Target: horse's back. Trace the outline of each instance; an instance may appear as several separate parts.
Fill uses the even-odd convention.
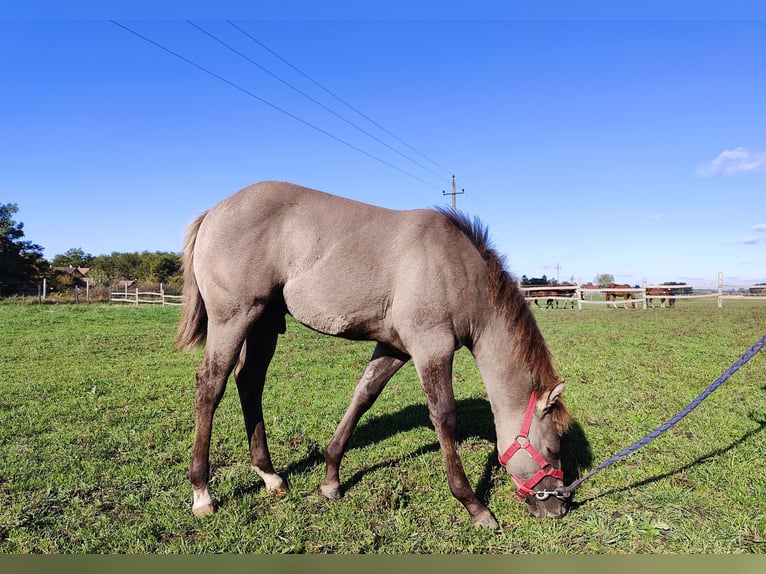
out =
[[[199,230],[194,261],[204,297],[215,300],[224,314],[248,301],[269,301],[279,290],[289,312],[302,323],[328,334],[385,341],[400,347],[398,330],[420,309],[420,328],[428,328],[428,322],[452,324],[454,311],[461,303],[448,301],[454,288],[465,294],[483,268],[483,262],[468,240],[442,214],[429,210],[400,211],[381,208],[283,182],[263,182],[237,192],[211,209]]]

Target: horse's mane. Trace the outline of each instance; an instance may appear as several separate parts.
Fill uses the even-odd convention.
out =
[[[434,208],[442,214],[473,243],[487,265],[488,289],[490,303],[505,320],[509,330],[513,333],[514,355],[517,361],[530,369],[534,383],[534,390],[540,393],[551,390],[557,386],[561,381],[554,368],[549,350],[523,294],[510,273],[506,271],[504,258],[494,249],[490,242],[488,228],[477,218],[470,219],[467,215],[445,208]],[[563,404],[559,402],[557,407],[552,413],[561,432],[569,426],[570,418]]]

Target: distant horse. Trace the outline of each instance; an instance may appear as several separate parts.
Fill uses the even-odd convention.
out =
[[[549,290],[539,289],[531,289],[528,291],[526,296],[528,300],[532,300],[538,308],[543,309],[543,308],[539,303],[539,299],[546,298],[546,309],[550,309],[554,308],[554,302],[557,309],[559,306],[559,301],[558,297],[574,298],[576,294],[576,288],[571,289],[553,289]],[[563,302],[565,308],[570,305],[573,309],[576,303],[572,300]]]
[[[339,468],[349,438],[362,415],[370,408],[394,373],[412,358],[426,396],[430,418],[438,436],[451,494],[464,505],[474,525],[498,527],[494,516],[476,497],[464,472],[457,447],[456,404],[452,387],[453,354],[463,345],[473,354],[483,380],[494,417],[499,460],[517,484],[517,493],[536,517],[565,515],[567,502],[547,494],[561,486],[560,436],[571,422],[560,396],[564,386],[552,365],[548,348],[521,291],[503,267],[502,258],[490,247],[485,227],[451,211],[427,210],[397,211],[380,208],[282,182],[263,182],[239,191],[200,216],[188,228],[183,256],[185,304],[176,339],[181,349],[206,341],[204,356],[197,371],[195,435],[189,474],[193,492],[192,512],[201,516],[215,511],[209,489],[209,449],[214,411],[221,400],[228,376],[233,370],[243,410],[252,466],[272,493],[284,492],[288,485],[274,470],[267,444],[261,400],[267,369],[275,351],[278,334],[285,331],[285,313],[322,334],[377,342],[370,362],[355,389],[350,404],[325,451],[326,475],[319,491],[330,500],[342,497]]]
[[[646,287],[646,294],[649,306],[654,306],[652,302],[654,297],[660,297],[660,304],[661,308],[665,308],[665,301],[667,297],[669,307],[674,308],[676,300],[672,289],[663,287]]]
[[[629,284],[619,284],[611,283],[605,287],[610,290],[605,292],[605,297],[607,302],[611,301],[614,308],[617,308],[616,298],[624,298],[624,307],[627,307],[628,300],[634,299],[634,292],[630,290],[631,288]],[[635,299],[632,303],[632,308],[636,308]],[[623,289],[625,290],[618,290]]]

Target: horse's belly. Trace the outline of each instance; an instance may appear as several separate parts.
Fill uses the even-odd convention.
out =
[[[388,305],[385,298],[380,296],[371,296],[363,289],[355,288],[339,278],[332,286],[308,281],[288,281],[284,286],[283,295],[288,312],[298,321],[312,329],[325,334],[360,340],[382,340],[392,338],[388,324]]]

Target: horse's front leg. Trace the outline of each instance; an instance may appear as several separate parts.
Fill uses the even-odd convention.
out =
[[[448,484],[452,495],[463,504],[470,516],[473,525],[497,529],[498,525],[490,510],[480,502],[471,488],[464,471],[457,447],[457,430],[456,405],[452,385],[452,368],[453,354],[448,356],[440,359],[432,358],[420,363],[416,360],[416,366],[428,403],[430,419],[436,430],[442,453],[446,471]]]
[[[362,415],[370,408],[392,376],[405,364],[409,357],[399,353],[382,344],[377,344],[372,357],[354,391],[351,402],[336,430],[325,451],[326,471],[326,476],[320,487],[320,493],[329,499],[339,499],[342,495],[340,489],[339,468],[348,440]]]

